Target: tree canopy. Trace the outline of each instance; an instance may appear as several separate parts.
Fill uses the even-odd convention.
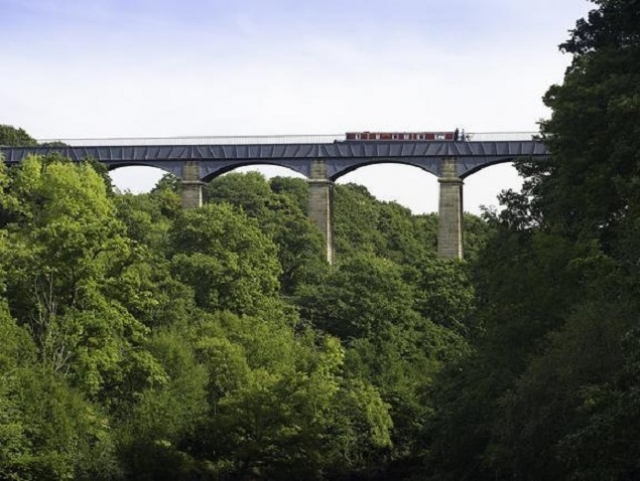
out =
[[[438,215],[417,215],[395,203],[379,202],[362,185],[336,185],[335,226],[337,262],[330,266],[324,260],[321,234],[307,217],[308,186],[303,180],[231,173],[215,179],[206,188],[203,208],[181,211],[178,180],[166,175],[150,193],[134,195],[112,189],[103,168],[93,162],[74,162],[56,155],[34,156],[11,168],[0,166],[0,479],[15,480],[351,480],[508,481],[512,480],[625,481],[640,479],[638,439],[640,422],[639,240],[640,236],[640,0],[599,0],[559,48],[573,57],[562,84],[551,86],[544,98],[552,116],[541,123],[541,136],[552,154],[547,161],[523,160],[516,165],[525,180],[523,192],[502,192],[503,210],[476,217],[466,214],[465,260],[442,260],[435,253]],[[0,125],[1,145],[36,145],[24,130]]]

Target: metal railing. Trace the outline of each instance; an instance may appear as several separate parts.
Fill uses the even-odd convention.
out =
[[[465,140],[472,141],[526,141],[537,140],[541,133],[537,132],[491,132],[469,133],[464,133]]]
[[[102,146],[137,146],[160,145],[238,145],[269,144],[307,144],[330,143],[347,140],[345,134],[299,135],[267,135],[245,136],[195,136],[171,137],[130,138],[126,137],[118,138],[87,138],[65,139],[38,139],[39,144],[47,144],[61,142],[70,146],[79,147]],[[478,133],[462,132],[465,141],[528,141],[535,140],[540,135],[536,132],[482,132]]]
[[[345,134],[325,134],[321,135],[267,135],[245,136],[194,136],[172,137],[128,138],[123,137],[119,138],[41,139],[38,143],[62,142],[71,146],[87,147],[92,146],[137,146],[160,145],[243,145],[266,144],[288,144],[331,143],[345,140]]]

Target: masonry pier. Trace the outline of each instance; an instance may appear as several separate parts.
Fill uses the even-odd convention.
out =
[[[437,246],[438,256],[442,258],[457,258],[461,259],[463,256],[462,239],[463,205],[463,180],[458,176],[457,167],[457,159],[453,157],[442,158],[441,169],[441,175],[438,181],[440,185],[439,206],[438,235],[438,244]]]
[[[319,228],[325,240],[326,250],[326,258],[328,263],[332,264],[334,259],[333,216],[334,183],[326,177],[326,164],[324,160],[313,160],[311,166],[311,174],[308,181],[309,187],[309,195],[308,214],[310,218]]]
[[[191,160],[185,162],[182,167],[182,174],[181,185],[182,189],[181,196],[181,204],[183,209],[197,208],[202,206],[202,188],[204,184],[200,179],[199,172],[199,162]]]

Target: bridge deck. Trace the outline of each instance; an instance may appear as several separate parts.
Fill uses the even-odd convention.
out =
[[[332,143],[267,144],[153,145],[96,145],[92,146],[0,148],[0,154],[7,164],[19,164],[27,155],[57,152],[78,162],[89,157],[105,164],[110,168],[128,165],[148,165],[161,168],[180,176],[180,165],[186,161],[199,161],[203,164],[202,177],[211,176],[238,166],[264,163],[282,165],[308,175],[307,163],[312,160],[325,160],[329,166],[327,175],[333,179],[357,167],[373,163],[394,162],[418,166],[439,176],[439,160],[446,157],[457,157],[459,166],[458,172],[461,177],[467,176],[485,166],[496,163],[510,161],[518,157],[544,157],[548,155],[547,147],[539,141],[520,140],[516,141],[336,141]]]

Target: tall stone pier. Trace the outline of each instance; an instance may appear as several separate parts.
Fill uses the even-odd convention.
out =
[[[328,263],[332,265],[334,258],[333,227],[333,208],[334,184],[331,180],[327,179],[326,172],[326,165],[324,160],[313,160],[311,167],[311,175],[308,181],[309,187],[309,195],[308,214],[311,220],[318,226],[322,233],[325,240],[326,250],[326,258]]]
[[[204,184],[200,179],[199,174],[199,165],[198,161],[186,161],[182,168],[182,176],[181,185],[182,189],[181,196],[181,204],[183,209],[202,207],[202,188]]]
[[[463,258],[462,240],[463,202],[463,181],[458,175],[456,158],[443,158],[441,166],[441,176],[438,180],[440,185],[439,210],[438,233],[438,244],[437,249],[439,257],[444,258]]]

